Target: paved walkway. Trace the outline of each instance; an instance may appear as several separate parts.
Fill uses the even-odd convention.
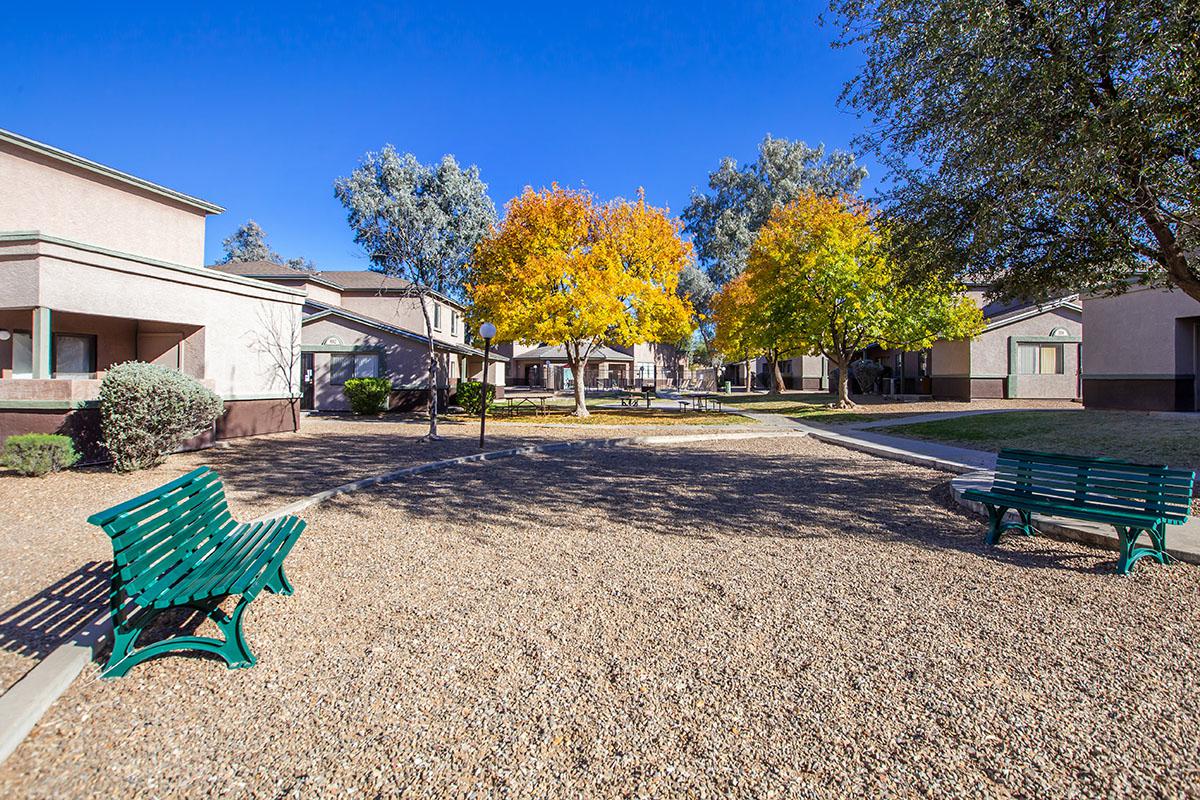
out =
[[[741,411],[742,415],[756,420],[763,424],[805,432],[817,439],[859,450],[880,454],[906,462],[961,473],[973,472],[985,469],[994,469],[996,457],[994,453],[914,439],[840,427],[836,428],[815,423],[798,421],[785,415]]]

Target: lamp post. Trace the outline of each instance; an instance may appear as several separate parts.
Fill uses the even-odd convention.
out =
[[[479,334],[485,341],[481,393],[481,405],[480,420],[481,424],[479,445],[482,450],[484,442],[488,401],[487,391],[489,386],[490,352],[490,342],[496,334],[496,328],[492,323],[486,322],[480,325]]]

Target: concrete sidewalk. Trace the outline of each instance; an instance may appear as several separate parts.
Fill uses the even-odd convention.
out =
[[[741,411],[736,412],[767,425],[801,431],[819,440],[917,465],[935,468],[959,474],[994,469],[996,461],[995,453],[854,429],[840,428],[799,421],[784,415]]]
[[[1066,411],[1071,411],[1076,409],[1058,408],[999,408],[927,413],[860,423],[851,423],[841,426],[847,429],[858,430],[864,430],[953,419],[963,417],[1003,413],[1031,412],[1038,413]],[[1081,405],[1078,410],[1083,410]]]

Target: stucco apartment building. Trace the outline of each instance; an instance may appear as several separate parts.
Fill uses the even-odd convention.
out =
[[[687,374],[687,355],[673,344],[639,343],[631,346],[598,346],[589,355],[583,376],[585,388],[606,389],[651,386],[657,389],[682,386]],[[560,345],[524,345],[513,341],[496,344],[494,350],[508,360],[505,381],[508,386],[561,390],[573,385],[574,378],[568,367],[565,348]]]
[[[287,383],[270,354],[258,346],[266,319],[284,327],[299,319],[304,292],[204,268],[205,218],[222,211],[219,206],[7,131],[0,132],[0,337],[0,441],[15,433],[74,431],[85,447],[95,438],[96,404],[101,379],[109,366],[132,359],[176,368],[202,381],[225,399],[227,410],[212,432],[218,439],[291,429]]]
[[[366,270],[301,271],[267,261],[213,265],[212,271],[247,278],[305,293],[304,309],[299,325],[302,409],[322,411],[341,411],[350,408],[343,390],[346,379],[357,377],[386,377],[394,384],[389,408],[404,410],[426,405],[429,399],[428,356],[424,317],[419,300],[408,282]],[[444,406],[460,380],[481,379],[483,351],[466,344],[464,306],[448,297],[434,293],[428,300],[438,366],[438,394]],[[505,356],[501,352],[492,358],[491,381],[503,395]]]
[[[1123,294],[1115,296],[1086,296],[1083,301],[1083,325],[1087,337],[1083,352],[1083,402],[1088,408],[1157,411],[1198,411],[1200,405],[1200,303],[1178,290],[1147,286],[1134,286]]]
[[[959,400],[1020,398],[1043,399],[1078,399],[1080,388],[1080,351],[1083,338],[1082,308],[1078,295],[1068,295],[1041,303],[1003,303],[986,301],[984,287],[971,287],[967,293],[982,309],[986,325],[982,333],[970,341],[938,341],[925,351],[912,352],[869,350],[867,356],[880,361],[890,372],[884,388],[894,394],[931,395],[938,400]]]

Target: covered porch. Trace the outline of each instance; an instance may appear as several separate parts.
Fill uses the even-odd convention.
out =
[[[96,399],[103,376],[112,365],[132,360],[149,362],[179,370],[200,380],[205,378],[203,326],[142,319],[132,319],[56,310],[48,307],[0,309],[0,401],[20,401],[39,404],[76,404]]]

